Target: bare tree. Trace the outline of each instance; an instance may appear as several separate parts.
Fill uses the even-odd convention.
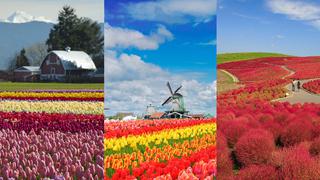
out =
[[[26,55],[29,60],[30,65],[33,66],[40,66],[45,57],[46,57],[47,53],[48,46],[44,43],[36,43],[26,48]]]

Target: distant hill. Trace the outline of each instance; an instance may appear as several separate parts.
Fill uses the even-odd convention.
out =
[[[22,48],[27,47],[36,43],[45,42],[48,37],[50,30],[53,26],[53,24],[44,22],[32,21],[34,22],[20,23],[12,23],[0,22],[0,70],[4,70],[8,67],[10,60],[14,57],[15,53],[19,53]]]
[[[247,60],[258,58],[269,57],[281,57],[290,56],[288,55],[278,53],[274,53],[260,52],[244,52],[242,53],[228,53],[218,54],[217,57],[217,63],[220,64],[228,62],[238,61]]]

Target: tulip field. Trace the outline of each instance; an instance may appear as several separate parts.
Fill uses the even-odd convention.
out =
[[[277,102],[277,99],[285,97],[288,90],[284,87],[294,79],[306,80],[319,78],[320,74],[320,57],[269,57],[243,61],[230,62],[218,65],[218,68],[226,70],[238,78],[242,87],[224,92],[218,94],[218,117],[217,121],[218,125],[217,137],[217,179],[299,179],[319,179],[320,175],[320,104],[308,103],[300,104],[302,103],[291,104],[288,102]],[[307,89],[311,92],[317,93],[319,80],[314,80],[303,84],[303,88]]]
[[[28,90],[26,91],[0,91],[0,178],[9,179],[83,179],[103,179],[104,170],[103,167],[104,162],[103,157],[103,90]]]
[[[105,120],[104,146],[105,150],[104,154],[105,158],[104,164],[105,168],[105,179],[154,179],[158,180],[171,179],[201,179],[212,180],[216,174],[216,123],[215,119],[163,119],[159,120],[142,120],[120,121],[113,121]]]

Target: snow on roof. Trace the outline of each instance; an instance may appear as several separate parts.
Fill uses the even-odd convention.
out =
[[[63,66],[65,70],[72,70],[81,68],[82,69],[96,70],[96,67],[93,61],[90,56],[86,53],[82,51],[68,51],[59,50],[55,51],[51,51],[50,53],[53,53],[57,55],[61,60]]]
[[[40,71],[40,67],[38,66],[23,66],[21,67],[16,69],[15,71]]]

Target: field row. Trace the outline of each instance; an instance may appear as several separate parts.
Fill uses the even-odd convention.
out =
[[[103,92],[89,91],[82,91],[84,92],[78,91],[27,91],[16,91],[12,92],[6,91],[0,91],[0,99],[19,100],[37,100],[58,101],[103,101],[104,99],[104,94]]]
[[[0,102],[0,111],[5,112],[36,112],[57,113],[62,113],[83,114],[103,114],[104,103],[103,102],[79,101],[23,101],[9,100],[5,100]]]
[[[33,91],[24,92],[16,91],[12,92],[4,91],[0,92],[0,155],[0,178],[9,179],[9,178],[20,179],[87,179],[103,179],[104,171],[103,152],[103,122],[104,118],[103,113],[103,92],[99,90],[76,90],[72,91],[50,90],[35,90]]]
[[[105,171],[108,178],[117,179],[134,178],[147,179],[154,178],[161,179],[170,178],[175,179],[185,177],[212,178],[215,173],[215,137],[216,127],[214,119],[206,120],[186,120],[151,120],[139,121],[113,122],[108,124],[105,128],[115,128],[110,131],[106,131],[104,143],[105,149]],[[123,134],[121,130],[132,129],[140,129],[139,133],[133,134]],[[159,124],[159,130],[150,127],[158,127]],[[116,126],[117,124],[121,124],[118,129]],[[205,168],[201,166],[205,164]],[[184,125],[183,121],[187,122]]]

